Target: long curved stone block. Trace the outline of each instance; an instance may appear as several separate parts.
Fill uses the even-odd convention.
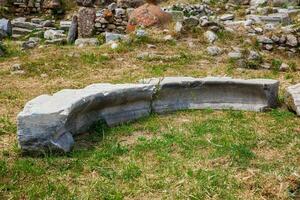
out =
[[[68,89],[60,91],[52,95],[42,95],[28,102],[19,114],[17,118],[18,136],[19,143],[22,150],[32,152],[55,151],[70,152],[74,143],[73,136],[80,133],[87,131],[92,124],[100,120],[104,120],[109,126],[113,126],[147,116],[152,112],[158,113],[162,113],[185,109],[201,109],[205,108],[220,109],[229,109],[257,111],[262,111],[268,108],[277,106],[277,99],[279,82],[274,80],[259,79],[249,80],[245,80],[225,78],[205,78],[201,79],[188,77],[167,77],[169,78],[143,80],[141,84],[97,84],[91,85],[83,89]]]
[[[199,79],[200,78],[184,77],[169,77],[161,79],[157,78],[140,81],[140,82],[157,85],[157,91],[152,102],[152,106],[153,112],[160,113],[170,112],[178,110],[189,109],[203,109],[207,108],[218,109],[229,109],[255,111],[263,111],[267,108],[272,108],[276,107],[277,101],[279,82],[275,80],[265,79],[255,79],[249,80],[233,79],[225,77],[211,77]]]
[[[300,115],[300,83],[289,87],[286,89],[285,98],[285,102],[289,109],[293,110],[299,117]]]
[[[113,126],[125,122],[131,121],[149,115],[151,110],[151,100],[154,89],[154,85],[144,84],[122,84],[118,85],[106,84],[94,84],[83,89],[75,90],[67,89],[56,93],[52,96],[46,95],[42,95],[32,100],[26,104],[24,110],[17,116],[18,135],[18,139],[22,150],[27,151],[46,151],[50,150],[67,152],[70,151],[74,143],[73,135],[87,131],[90,126],[95,122],[102,119],[110,126]]]

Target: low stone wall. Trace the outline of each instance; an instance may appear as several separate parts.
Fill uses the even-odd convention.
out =
[[[143,84],[120,84],[116,85],[108,84],[94,84],[83,89],[73,90],[63,90],[52,95],[42,95],[32,100],[26,104],[24,110],[17,116],[18,135],[18,139],[22,150],[32,152],[55,151],[70,152],[74,143],[73,136],[88,130],[89,127],[98,120],[104,120],[109,126],[113,126],[138,119],[147,116],[152,112],[157,113],[162,113],[186,109],[201,109],[205,108],[220,109],[234,109],[239,110],[262,111],[267,108],[276,107],[279,82],[275,80],[258,79],[250,80],[244,80],[225,78],[207,78],[201,79],[186,77],[168,77],[170,78],[142,80]]]

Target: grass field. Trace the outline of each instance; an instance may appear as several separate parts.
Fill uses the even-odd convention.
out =
[[[0,199],[300,199],[300,119],[290,112],[282,105],[277,109],[264,113],[204,110],[200,111],[184,111],[166,115],[154,116],[114,128],[109,128],[99,122],[90,131],[76,138],[75,150],[67,155],[47,155],[36,157],[22,155],[18,147],[16,137],[16,117],[27,101],[41,94],[52,93],[64,88],[81,88],[90,84],[103,82],[118,83],[136,82],[143,78],[167,76],[191,76],[195,77],[216,76],[230,76],[236,78],[272,78],[280,80],[280,102],[282,103],[284,88],[300,81],[300,73],[296,68],[287,72],[279,72],[276,63],[286,62],[299,67],[300,59],[298,55],[290,56],[283,52],[271,53],[263,53],[263,60],[275,64],[271,70],[257,70],[236,68],[235,63],[227,59],[226,53],[218,57],[210,57],[205,51],[207,44],[203,41],[201,33],[196,32],[188,38],[180,38],[175,42],[162,41],[163,33],[141,39],[135,39],[129,44],[123,43],[115,51],[104,46],[80,48],[72,46],[53,46],[38,48],[24,52],[12,41],[5,42],[8,47],[8,55],[0,60]],[[256,45],[239,37],[225,33],[219,35],[218,45],[222,47],[239,46],[248,49],[257,49]],[[142,52],[151,52],[165,56],[158,59],[141,59],[136,56]],[[20,63],[26,74],[11,74],[11,66],[16,63]],[[148,43],[156,45],[155,49],[146,48]]]

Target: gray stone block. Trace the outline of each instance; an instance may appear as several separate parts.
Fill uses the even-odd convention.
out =
[[[11,21],[7,19],[3,18],[1,19],[0,20],[0,29],[4,31],[8,36],[11,36],[12,34],[12,28]]]
[[[203,109],[207,108],[216,109],[229,109],[238,110],[259,111],[263,111],[268,108],[272,108],[276,107],[277,103],[279,82],[275,80],[263,79],[244,80],[238,79],[211,77],[199,79],[190,77],[169,77],[161,79],[151,79],[142,81],[142,82],[156,85],[157,90],[152,101],[152,108],[153,112],[159,113],[172,112],[177,110],[194,109]]]
[[[285,98],[285,102],[289,109],[293,110],[299,117],[300,115],[300,84],[295,85],[291,86],[286,89]]]
[[[20,146],[23,151],[35,152],[50,151],[55,151],[70,152],[74,143],[73,136],[88,130],[91,125],[101,119],[105,120],[108,125],[112,126],[150,115],[150,107],[154,86],[145,84],[122,84],[118,85],[106,84],[95,84],[83,89],[75,90],[68,89],[58,92],[53,95],[42,95],[32,100],[26,104],[24,110],[17,116],[18,132],[18,138]]]

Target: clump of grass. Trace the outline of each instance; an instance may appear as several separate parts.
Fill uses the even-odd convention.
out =
[[[141,176],[142,172],[140,168],[135,164],[134,163],[130,163],[130,164],[126,166],[122,173],[122,178],[127,181],[133,180]]]
[[[221,29],[223,30],[221,30],[216,33],[218,37],[218,40],[221,41],[221,42],[226,44],[226,43],[230,42],[234,39],[235,35],[232,33],[228,31]]]
[[[0,116],[0,136],[6,134],[15,133],[16,131],[16,127],[15,123],[14,123],[10,120],[8,116]]]
[[[98,55],[94,53],[85,53],[81,55],[81,59],[84,63],[89,64],[105,63],[106,61],[110,60],[109,56],[107,55]]]
[[[282,61],[277,59],[272,59],[271,64],[272,70],[274,73],[278,73],[280,69],[281,64],[282,66]]]

